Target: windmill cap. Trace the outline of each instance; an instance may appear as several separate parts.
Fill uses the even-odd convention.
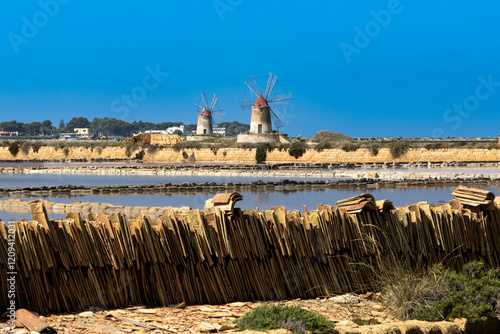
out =
[[[262,94],[263,93],[260,93],[255,103],[255,105],[258,105],[264,107],[268,106],[268,104],[266,100],[264,98]]]
[[[204,107],[200,114],[202,116],[209,116],[211,115],[210,111],[205,108],[207,107]]]

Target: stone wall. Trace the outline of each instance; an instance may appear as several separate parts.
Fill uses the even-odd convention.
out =
[[[285,151],[275,150],[267,153],[267,161],[278,162],[358,162],[362,163],[383,162],[427,162],[456,161],[467,162],[500,161],[500,149],[467,149],[461,148],[428,150],[423,148],[411,149],[404,155],[396,159],[392,157],[388,148],[381,148],[377,156],[373,156],[368,149],[359,149],[354,152],[346,152],[341,149],[331,149],[318,152],[313,149],[308,150],[299,160],[292,157]],[[255,149],[222,148],[215,151],[211,149],[187,149],[176,152],[173,148],[158,149],[153,153],[148,153],[147,147],[144,162],[184,162],[183,152],[190,156],[194,153],[195,162],[242,162],[251,163],[255,162]],[[27,159],[126,159],[125,147],[109,147],[101,149],[97,148],[71,147],[67,155],[63,149],[44,145],[37,154],[32,151],[27,155],[20,152],[14,159],[6,147],[0,147],[0,160]]]

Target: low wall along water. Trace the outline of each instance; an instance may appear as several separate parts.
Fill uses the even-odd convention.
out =
[[[307,150],[303,156],[297,159],[289,155],[287,151],[274,150],[267,153],[267,161],[292,162],[357,162],[361,163],[384,162],[450,162],[454,161],[473,162],[500,161],[500,149],[478,149],[462,148],[428,150],[424,148],[410,149],[403,155],[398,158],[393,158],[388,148],[381,148],[376,156],[372,155],[368,149],[361,148],[354,152],[346,152],[341,149],[327,149],[321,152],[311,149]],[[244,162],[251,163],[255,162],[255,149],[222,148],[217,150],[205,149],[188,149],[177,151],[171,148],[163,148],[150,153],[145,149],[144,161],[151,162],[183,162],[187,160],[184,156],[188,156],[189,161],[204,162]],[[12,156],[7,147],[0,147],[0,160],[31,159],[49,160],[60,159],[89,159],[128,159],[125,147],[107,147],[102,149],[79,147],[70,147],[68,151],[50,146],[43,146],[35,154],[31,149],[28,154],[18,153],[17,157]],[[133,152],[132,157],[136,154]]]

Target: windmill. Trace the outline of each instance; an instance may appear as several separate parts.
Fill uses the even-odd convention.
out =
[[[249,99],[244,99],[240,101],[240,105],[243,111],[247,111],[251,108],[252,113],[251,118],[250,133],[271,133],[273,123],[275,128],[279,132],[287,124],[286,115],[287,107],[291,107],[292,95],[290,92],[281,94],[278,91],[277,87],[282,88],[278,84],[278,77],[269,71],[265,87],[259,85],[252,75],[246,80],[245,84],[250,91],[251,96],[257,97],[257,100]],[[260,87],[264,88],[262,91]]]
[[[215,125],[215,118],[221,121],[226,113],[222,113],[222,108],[215,110],[218,100],[218,99],[214,93],[212,99],[210,106],[208,103],[208,101],[204,92],[202,92],[201,95],[202,102],[203,107],[197,104],[195,105],[197,109],[200,113],[198,117],[197,130],[197,135],[204,134],[213,134],[213,125]]]

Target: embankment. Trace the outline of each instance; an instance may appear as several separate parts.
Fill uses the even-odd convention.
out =
[[[397,158],[392,157],[389,148],[381,148],[376,156],[372,155],[368,149],[361,148],[353,152],[346,152],[341,149],[326,149],[320,152],[313,149],[308,149],[303,156],[297,159],[289,155],[288,151],[280,151],[276,149],[267,153],[267,161],[274,162],[326,162],[349,163],[381,163],[404,162],[451,162],[455,161],[466,162],[500,162],[500,149],[451,148],[430,150],[423,148],[411,148],[403,155]],[[172,163],[187,162],[200,162],[227,163],[232,162],[251,163],[255,162],[255,149],[229,148],[211,149],[207,148],[199,149],[186,149],[177,151],[171,148],[161,148],[149,150],[145,148],[143,161],[148,162],[168,162]],[[126,147],[107,147],[103,148],[71,147],[64,149],[51,146],[42,146],[36,154],[31,149],[27,155],[20,151],[14,158],[7,147],[0,147],[0,160],[8,161],[15,160],[33,160],[33,159],[50,161],[71,159],[75,160],[94,161],[102,159],[107,160],[125,160],[135,156],[136,151],[127,156]]]

